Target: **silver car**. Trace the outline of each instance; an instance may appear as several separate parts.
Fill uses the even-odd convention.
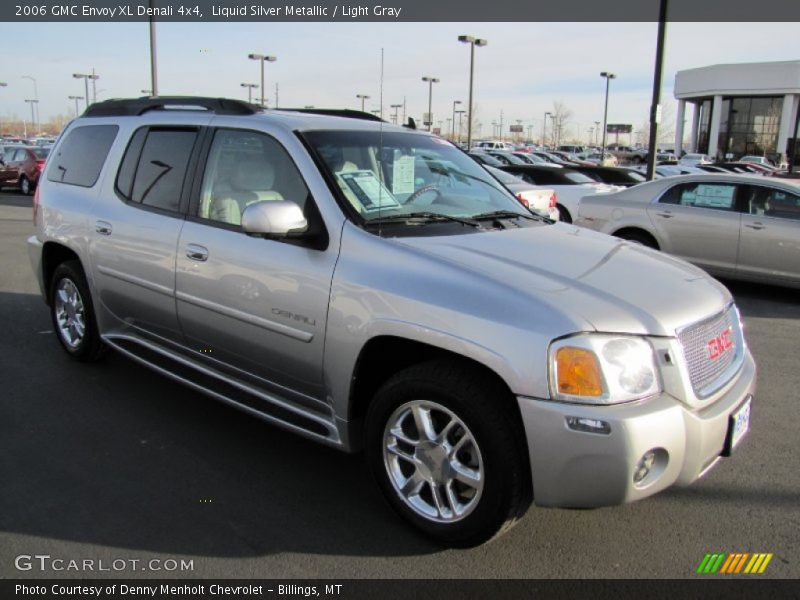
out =
[[[579,208],[579,225],[656,248],[690,261],[717,276],[796,287],[800,287],[800,187],[795,183],[757,176],[708,174],[673,177],[641,184],[619,193],[583,198]]]
[[[51,155],[34,203],[35,234],[28,241],[31,260],[60,345],[77,361],[96,361],[110,348],[214,398],[311,439],[348,452],[362,451],[387,502],[409,523],[441,543],[457,546],[480,544],[506,529],[534,502],[539,506],[594,507],[639,500],[674,485],[688,485],[737,448],[748,431],[756,372],[731,295],[722,285],[688,263],[637,245],[532,215],[487,171],[447,141],[352,112],[267,110],[234,100],[159,97],[96,103],[67,127]]]

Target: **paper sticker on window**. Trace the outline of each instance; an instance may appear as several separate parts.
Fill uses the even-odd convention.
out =
[[[372,171],[368,170],[359,170],[336,173],[337,177],[343,182],[347,189],[363,207],[365,212],[375,211],[381,208],[397,207],[401,206],[389,190],[380,182]]]
[[[414,176],[415,157],[411,155],[397,157],[393,162],[392,177],[392,192],[395,194],[410,194],[414,192],[415,183]]]
[[[688,204],[700,207],[730,209],[733,204],[734,186],[699,184],[692,192],[688,190],[682,196],[682,204]]]

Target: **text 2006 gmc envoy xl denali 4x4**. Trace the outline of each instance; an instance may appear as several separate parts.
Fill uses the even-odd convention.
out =
[[[484,169],[448,141],[349,111],[263,110],[236,100],[201,98],[144,98],[98,102],[66,128],[52,152],[34,202],[35,236],[29,239],[30,256],[62,347],[78,361],[96,360],[109,347],[207,394],[305,436],[346,451],[362,450],[387,501],[403,518],[441,543],[457,546],[480,544],[506,529],[533,503],[541,506],[596,507],[639,500],[675,484],[688,485],[735,448],[748,428],[756,367],[744,339],[739,314],[727,289],[702,271],[682,261],[635,244],[532,215]]]

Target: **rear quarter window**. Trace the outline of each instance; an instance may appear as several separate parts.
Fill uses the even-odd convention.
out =
[[[69,131],[57,150],[48,160],[47,180],[51,181],[84,187],[91,187],[95,185],[119,129],[117,125],[90,125],[77,127]]]

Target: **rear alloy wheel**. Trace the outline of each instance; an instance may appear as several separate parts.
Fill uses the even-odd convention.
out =
[[[107,349],[100,338],[87,283],[79,262],[75,261],[68,261],[61,264],[56,268],[51,281],[50,291],[51,295],[50,299],[51,315],[55,331],[59,341],[68,354],[77,360],[86,362],[95,361],[102,357]]]
[[[33,192],[33,188],[28,177],[22,176],[19,183],[20,190],[23,195],[29,195]]]
[[[400,516],[428,536],[445,545],[460,547],[474,546],[491,539],[511,526],[527,509],[530,493],[530,473],[521,422],[507,390],[488,375],[455,361],[439,360],[410,367],[396,374],[380,388],[369,407],[365,425],[365,450],[368,463],[387,501]]]

